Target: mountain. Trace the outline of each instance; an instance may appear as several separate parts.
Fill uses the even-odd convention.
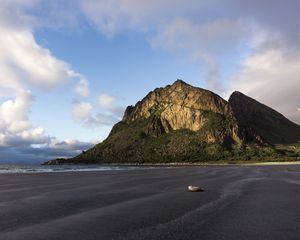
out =
[[[274,110],[238,92],[233,93],[228,102],[212,92],[201,88],[194,87],[181,80],[177,80],[171,85],[151,91],[146,97],[132,106],[127,107],[122,120],[113,127],[107,139],[90,149],[71,159],[58,159],[47,162],[47,164],[74,163],[156,163],[179,162],[199,162],[217,160],[250,159],[254,159],[283,156],[285,151],[274,148],[273,143],[297,143],[300,139],[300,126],[291,122]]]
[[[211,142],[222,141],[220,142],[229,141],[238,143],[242,141],[238,135],[238,128],[236,120],[228,103],[223,99],[212,92],[189,85],[181,80],[177,80],[174,84],[161,88],[156,89],[148,94],[145,98],[134,106],[127,107],[122,122],[128,125],[134,124],[138,121],[145,121],[146,125],[143,131],[146,136],[158,137],[165,133],[170,133],[175,130],[185,129],[194,132],[202,132],[202,141]],[[214,127],[211,125],[218,124],[222,122],[222,126]]]
[[[241,93],[236,91],[231,95],[229,99],[229,103],[239,124],[242,128],[247,129],[258,134],[264,141],[272,144],[289,143],[294,143],[300,140],[300,126],[292,122],[279,113],[267,106]]]

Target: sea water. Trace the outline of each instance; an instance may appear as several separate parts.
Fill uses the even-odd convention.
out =
[[[114,171],[129,170],[139,169],[142,167],[130,166],[118,166],[96,165],[18,165],[12,164],[8,165],[4,164],[0,164],[0,174],[11,173],[39,173],[60,172],[73,172],[94,171],[109,171],[116,170]]]

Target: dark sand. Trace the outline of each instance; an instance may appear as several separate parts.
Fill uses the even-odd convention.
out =
[[[99,172],[47,173],[23,174],[0,174],[0,239],[7,240],[13,239],[24,240],[46,239],[83,240],[95,239],[99,240],[112,239],[162,239],[166,240],[187,239],[224,239],[287,240],[300,239],[300,165],[291,166],[227,166],[167,168],[140,170]],[[199,185],[204,188],[205,192],[195,193],[187,192],[186,187],[190,184]]]

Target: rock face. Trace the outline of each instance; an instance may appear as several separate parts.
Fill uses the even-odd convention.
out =
[[[247,132],[251,132],[256,134],[262,141],[267,142],[272,144],[287,143],[292,143],[296,142],[300,140],[300,126],[292,122],[279,113],[267,106],[241,93],[236,91],[231,95],[229,99],[229,103],[237,120],[238,120],[240,127],[244,129]],[[252,140],[249,135],[250,140]]]
[[[141,101],[134,106],[129,106],[126,110],[122,121],[129,124],[141,119],[150,119],[148,126],[145,130],[145,134],[152,136],[158,136],[164,133],[169,133],[172,131],[182,129],[188,129],[195,132],[201,130],[209,121],[212,114],[223,116],[232,120],[232,124],[230,126],[230,133],[226,136],[224,135],[219,137],[227,137],[232,138],[233,141],[239,143],[243,141],[238,135],[238,127],[234,116],[230,106],[226,101],[214,93],[204,89],[194,87],[181,80],[177,80],[171,85],[169,85],[164,88],[158,88],[151,92]],[[209,142],[213,142],[225,139],[220,139],[216,136],[210,135],[205,139]]]
[[[164,129],[167,134],[169,131],[184,128],[196,131],[202,128],[206,121],[204,111],[210,111],[224,115],[232,113],[228,103],[217,95],[209,91],[202,89],[193,87],[178,79],[175,83],[164,88],[159,88],[151,92],[141,101],[137,103],[134,107],[129,107],[131,111],[126,111],[123,119],[126,123],[130,123],[142,118],[148,118],[152,116],[156,116],[160,118]]]
[[[212,92],[204,89],[194,87],[178,79],[171,85],[151,91],[148,95],[134,106],[127,107],[122,120],[113,127],[107,139],[72,159],[59,159],[48,162],[49,164],[72,163],[137,163],[180,162],[200,162],[212,160],[233,159],[244,157],[251,158],[263,156],[276,156],[276,150],[264,146],[278,142],[294,142],[300,140],[300,127],[286,119],[282,115],[262,104],[238,92],[234,92],[228,102]]]

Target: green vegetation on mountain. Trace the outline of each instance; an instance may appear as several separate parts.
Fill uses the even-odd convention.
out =
[[[188,163],[216,161],[277,160],[300,159],[300,126],[296,125],[274,110],[238,92],[234,92],[228,102],[212,92],[191,86],[180,80],[163,88],[158,88],[151,92],[134,106],[127,107],[122,120],[113,127],[107,139],[72,159],[58,159],[47,162],[49,164],[72,163],[179,163]]]

